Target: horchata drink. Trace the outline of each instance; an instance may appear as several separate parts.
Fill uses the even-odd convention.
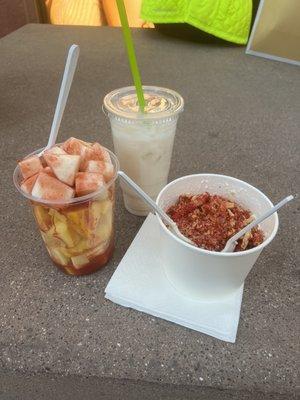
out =
[[[14,173],[14,181],[17,188],[31,203],[36,221],[47,250],[54,263],[66,273],[72,275],[84,275],[95,271],[105,265],[113,253],[114,243],[114,186],[118,168],[118,162],[114,154],[97,143],[89,143],[75,138],[71,138],[62,144],[57,145],[46,151],[39,157],[39,150],[20,161]]]
[[[184,102],[182,97],[176,92],[172,90],[153,86],[143,86],[146,106],[144,112],[140,112],[135,87],[128,87],[115,90],[106,95],[104,99],[104,111],[109,116],[113,138],[115,152],[119,160],[121,169],[140,186],[154,201],[162,188],[166,185],[168,177],[178,116],[183,109]],[[122,187],[125,206],[127,210],[136,215],[147,215],[150,209],[126,185],[121,183]]]

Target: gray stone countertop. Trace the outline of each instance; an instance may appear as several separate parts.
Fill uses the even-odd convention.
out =
[[[108,122],[100,110],[103,96],[112,89],[132,84],[120,29],[29,25],[0,40],[1,223],[0,338],[0,365],[2,370],[14,373],[39,373],[68,374],[201,387],[296,395],[297,330],[295,302],[297,277],[296,268],[298,254],[299,200],[280,212],[280,227],[277,237],[262,255],[246,281],[237,340],[235,344],[230,344],[151,316],[118,306],[104,299],[104,288],[144,220],[126,213],[118,192],[116,219],[116,250],[110,263],[102,270],[92,275],[78,278],[65,276],[51,264],[34,222],[30,208],[13,187],[12,174],[17,160],[46,143],[68,47],[74,42],[81,46],[80,59],[60,132],[61,141],[72,135],[98,141],[112,149]],[[169,179],[200,171],[226,174],[240,178],[263,190],[274,201],[299,190],[300,74],[299,67],[245,55],[244,48],[184,41],[166,36],[156,30],[133,31],[143,82],[172,88],[182,94],[186,102],[185,111],[180,117]]]

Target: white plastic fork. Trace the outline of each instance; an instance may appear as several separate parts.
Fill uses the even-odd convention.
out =
[[[193,245],[195,244],[192,241],[181,233],[176,223],[165,213],[163,209],[158,206],[137,184],[122,171],[118,171],[118,176],[148,205],[153,213],[157,213],[162,219],[168,227],[177,237],[186,242]]]
[[[62,81],[58,98],[51,128],[47,146],[38,154],[39,157],[48,149],[52,147],[56,142],[57,137],[61,122],[64,111],[73,79],[76,68],[80,50],[78,45],[73,44],[69,49],[68,56],[66,62]]]
[[[245,227],[240,231],[230,238],[227,242],[222,252],[233,252],[237,244],[237,240],[241,238],[242,236],[253,228],[260,223],[269,217],[283,206],[289,202],[290,201],[294,199],[294,195],[290,195],[282,200],[276,205],[269,210],[261,216],[256,219]]]

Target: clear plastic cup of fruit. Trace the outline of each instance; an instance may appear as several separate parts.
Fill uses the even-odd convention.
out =
[[[114,248],[114,216],[115,194],[115,182],[119,165],[116,156],[110,151],[97,143],[97,149],[101,149],[105,159],[95,159],[99,156],[84,153],[83,142],[89,149],[92,144],[71,138],[63,144],[57,145],[42,156],[39,164],[37,156],[42,149],[36,151],[25,158],[15,169],[13,178],[16,187],[31,203],[36,221],[47,250],[54,264],[67,274],[72,275],[83,275],[92,273],[103,267],[112,256]],[[64,149],[69,149],[67,154]],[[63,153],[56,149],[62,149]]]

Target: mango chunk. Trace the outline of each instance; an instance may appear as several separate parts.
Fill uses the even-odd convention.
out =
[[[33,209],[35,217],[37,221],[39,228],[44,232],[51,228],[52,224],[52,218],[48,211],[51,211],[47,208],[39,205],[34,205]]]
[[[113,205],[111,201],[107,199],[108,200],[98,202],[94,202],[96,210],[97,209],[103,216],[103,214],[112,213],[112,209]],[[98,205],[95,203],[99,203]]]
[[[76,230],[79,234],[83,235],[87,235],[89,231],[88,222],[88,208],[81,208],[83,209],[78,209],[73,211],[69,211],[65,213],[65,215],[72,228]]]
[[[100,242],[106,241],[109,239],[112,233],[113,225],[113,218],[112,213],[111,211],[107,211],[102,217],[101,221],[99,223],[96,228],[94,233],[95,239],[96,242],[102,241]]]
[[[66,246],[64,242],[59,238],[56,235],[55,237],[56,233],[54,225],[51,229],[46,232],[41,232],[42,236],[43,239],[47,247],[51,248],[55,248],[58,247],[63,248]]]
[[[65,272],[69,275],[75,275],[75,274],[72,268],[66,267],[64,267]]]
[[[110,243],[110,240],[108,240],[103,242],[102,242],[93,249],[87,252],[86,255],[88,255],[89,259],[91,260],[97,256],[104,253],[108,247]]]
[[[47,248],[47,249],[49,253],[51,258],[60,265],[65,266],[66,266],[69,264],[70,260],[71,259],[62,254],[59,248],[50,248],[52,249]]]
[[[72,257],[77,256],[81,254],[89,249],[91,245],[89,240],[85,239],[81,239],[74,247],[68,248],[60,248],[62,253],[68,257]]]
[[[56,211],[57,210],[52,210],[53,220],[53,221],[55,228],[56,236],[60,239],[65,243],[67,247],[71,248],[75,246],[79,241],[80,240],[80,236],[69,226],[67,222],[67,218],[62,214]]]
[[[94,248],[76,256],[72,257],[71,258],[74,267],[77,269],[83,268],[85,266],[92,260],[97,256],[104,253],[108,247],[110,242],[108,241],[104,241],[106,242],[101,242],[99,245]]]
[[[83,267],[89,263],[89,260],[86,255],[82,254],[71,258],[74,268],[79,269]]]
[[[89,218],[88,225],[90,230],[93,231],[94,231],[102,217],[103,213],[103,208],[102,203],[104,202],[98,201],[94,201],[91,205],[89,209]]]

